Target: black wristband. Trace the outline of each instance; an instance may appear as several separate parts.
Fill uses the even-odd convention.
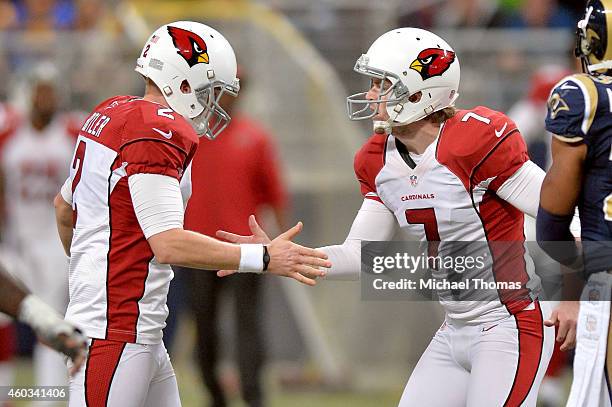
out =
[[[270,261],[270,256],[268,252],[268,249],[266,245],[263,245],[264,252],[263,255],[263,267],[262,271],[267,271]]]

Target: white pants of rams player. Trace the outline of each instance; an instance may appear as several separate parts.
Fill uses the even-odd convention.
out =
[[[604,272],[591,275],[582,293],[577,328],[577,339],[573,369],[573,380],[567,407],[611,407],[609,383],[612,358],[612,343],[609,332],[610,310],[612,283],[612,275]],[[606,358],[609,362],[606,369]]]
[[[148,345],[94,339],[90,342],[88,359],[85,365],[70,381],[69,407],[181,407],[176,377],[169,356],[163,343]]]
[[[399,407],[499,407],[503,406],[516,407],[520,406],[535,407],[538,391],[553,352],[555,331],[553,327],[545,327],[543,321],[550,316],[551,310],[548,303],[536,301],[522,311],[499,321],[477,325],[463,325],[446,321],[437,332],[412,373],[399,403]]]

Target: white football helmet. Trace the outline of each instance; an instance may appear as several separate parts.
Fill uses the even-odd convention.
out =
[[[368,51],[357,60],[354,70],[373,79],[380,79],[384,84],[387,79],[392,83],[389,88],[381,91],[377,99],[368,100],[366,96],[368,92],[363,92],[352,95],[347,98],[348,115],[351,120],[371,119],[376,115],[381,103],[386,103],[386,109],[390,117],[388,121],[374,125],[388,130],[392,127],[404,125],[420,120],[434,112],[453,105],[458,96],[458,90],[460,78],[460,66],[454,51],[443,39],[428,31],[416,28],[399,28],[388,32],[379,37],[371,46]],[[410,97],[418,92],[422,93],[420,98],[411,103]]]
[[[212,140],[227,126],[231,118],[219,105],[220,98],[225,92],[237,97],[239,89],[239,81],[236,76],[237,66],[235,54],[230,44],[219,32],[208,26],[197,22],[180,21],[165,25],[156,30],[147,41],[137,62],[135,70],[155,83],[161,91],[170,107],[188,120],[199,135],[203,135]],[[189,84],[191,91],[185,94],[181,89],[184,80]]]

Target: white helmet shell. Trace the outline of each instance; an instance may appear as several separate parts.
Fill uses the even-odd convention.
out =
[[[239,82],[236,76],[237,66],[235,54],[230,44],[219,32],[208,26],[200,23],[187,21],[180,21],[161,26],[148,39],[136,64],[136,71],[155,83],[161,91],[170,107],[188,120],[199,134],[204,134],[212,140],[226,127],[230,119],[218,103],[222,94],[228,92],[236,96],[239,90]],[[182,87],[184,81],[189,85],[190,91],[186,93]]]
[[[378,109],[372,110],[370,106],[385,103],[389,117],[388,126],[400,126],[420,120],[432,113],[453,105],[458,96],[458,90],[460,79],[460,67],[458,59],[450,45],[440,37],[428,31],[416,28],[399,28],[388,32],[379,37],[371,46],[368,51],[357,60],[354,70],[373,79],[387,80],[391,81],[391,87],[382,91],[376,100],[367,100],[366,91],[347,97],[349,116],[352,120],[370,119],[376,115]],[[422,97],[408,99],[420,91]]]

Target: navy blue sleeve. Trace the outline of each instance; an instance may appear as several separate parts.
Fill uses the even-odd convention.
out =
[[[547,106],[546,129],[563,141],[570,142],[580,142],[586,137],[593,119],[597,106],[597,91],[593,83],[588,79],[583,76],[574,75],[566,78],[557,85],[553,90],[549,98]]]

